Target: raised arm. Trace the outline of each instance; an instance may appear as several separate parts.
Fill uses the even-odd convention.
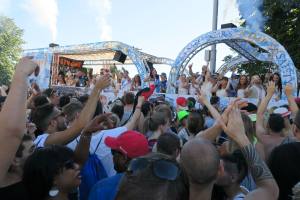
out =
[[[90,146],[91,136],[92,138],[92,133],[109,128],[109,129],[113,128],[113,124],[111,120],[107,117],[111,114],[104,114],[102,115],[96,116],[93,120],[88,123],[83,130],[79,141],[75,149],[74,154],[74,160],[81,166],[83,166],[88,158]]]
[[[58,144],[64,145],[70,142],[76,138],[77,137],[78,137],[81,131],[85,126],[92,118],[95,112],[95,111],[100,94],[100,92],[110,84],[110,80],[108,76],[102,76],[97,82],[91,93],[87,102],[85,106],[81,112],[78,119],[75,120],[72,126],[64,131],[54,133],[49,135],[45,142],[45,145]]]
[[[194,76],[193,69],[192,71],[193,64],[191,64],[188,66],[189,70],[189,74],[190,76]]]
[[[210,112],[213,112],[215,116],[216,123],[211,127],[205,130],[198,133],[197,136],[197,137],[201,137],[209,140],[213,142],[215,141],[218,136],[219,136],[222,131],[222,124],[227,123],[228,119],[228,115],[231,110],[233,105],[229,105],[223,113],[221,116],[216,109],[212,106],[210,107],[212,107]]]
[[[141,113],[141,107],[143,103],[145,100],[143,96],[139,96],[138,98],[138,102],[136,107],[131,119],[125,124],[125,126],[127,129],[128,130],[132,130],[137,126],[139,117],[140,117]]]
[[[0,113],[0,160],[1,158],[0,167],[0,182],[2,182],[4,176],[7,172],[10,165],[15,156],[17,150],[20,144],[26,128],[26,111],[27,89],[27,77],[34,72],[38,65],[32,61],[28,58],[22,58],[17,65],[16,68],[15,74],[14,74],[10,90],[5,102]]]
[[[299,110],[297,105],[293,96],[293,87],[290,85],[286,85],[285,90],[285,94],[286,94],[290,109],[292,113],[292,116],[295,117],[298,111]]]
[[[149,74],[148,76],[144,78],[144,82],[148,82],[152,79],[151,78]]]
[[[257,188],[249,193],[247,195],[245,199],[250,200],[264,199],[273,200],[277,199],[279,194],[279,190],[277,184],[265,162],[261,159],[255,148],[250,142],[246,135],[244,126],[239,109],[235,106],[230,113],[228,123],[227,125],[223,124],[223,129],[229,137],[233,140],[239,145],[244,156],[246,160],[252,176],[257,186]]]
[[[275,91],[275,84],[274,82],[270,82],[268,87],[267,90],[267,94],[262,100],[258,108],[257,114],[256,127],[256,133],[259,139],[264,143],[263,137],[262,136],[266,134],[266,130],[264,126],[264,114],[271,99]]]

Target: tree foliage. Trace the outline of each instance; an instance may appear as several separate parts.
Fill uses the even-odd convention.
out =
[[[267,20],[265,26],[265,32],[274,38],[282,44],[287,50],[293,60],[296,67],[300,68],[300,0],[264,0],[264,14]]]
[[[14,67],[21,55],[23,40],[22,41],[23,30],[17,27],[12,19],[8,18],[4,16],[0,16],[0,85],[4,84],[8,85],[11,80],[12,76],[14,72]]]

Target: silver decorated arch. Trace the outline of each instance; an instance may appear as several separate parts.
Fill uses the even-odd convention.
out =
[[[175,82],[177,77],[183,69],[185,69],[190,60],[200,51],[205,48],[213,44],[221,43],[225,43],[239,53],[241,57],[240,57],[234,61],[243,60],[246,62],[252,61],[271,61],[279,67],[279,71],[281,76],[283,85],[290,84],[295,88],[297,88],[297,79],[296,70],[293,62],[289,55],[283,46],[274,39],[266,34],[243,28],[231,28],[227,29],[223,29],[210,32],[202,35],[196,38],[187,45],[184,48],[179,54],[176,59],[174,63],[170,72],[169,79],[170,82]],[[168,90],[169,93],[174,93],[176,90],[169,85]]]
[[[66,53],[64,54],[72,53],[76,53],[80,52],[81,53],[94,51],[105,50],[120,51],[128,56],[136,67],[138,72],[141,77],[141,81],[142,79],[143,81],[147,74],[147,71],[142,58],[141,52],[140,52],[135,48],[124,43],[115,41],[109,41],[105,42],[102,42],[86,44],[74,45],[65,46],[61,47],[60,46],[52,48],[51,49],[52,53]]]

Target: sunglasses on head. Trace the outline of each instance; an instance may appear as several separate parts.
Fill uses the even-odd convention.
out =
[[[155,176],[159,178],[167,180],[172,181],[176,180],[179,175],[180,171],[179,166],[173,162],[172,161],[160,158],[159,159],[143,158],[136,158],[131,161],[127,169],[127,171],[133,174],[144,169],[150,166]]]

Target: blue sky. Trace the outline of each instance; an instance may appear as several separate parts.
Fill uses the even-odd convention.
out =
[[[110,39],[123,42],[136,47],[141,48],[144,52],[159,56],[168,57],[174,60],[183,47],[196,37],[211,30],[213,0],[103,0],[0,0],[0,13],[13,18],[18,26],[24,29],[24,39],[26,43],[23,48],[36,48],[47,47],[52,40],[53,36],[50,30],[57,30],[55,42],[61,45],[79,44],[102,41],[106,39]],[[235,6],[235,0],[219,0],[219,24],[230,22],[238,19],[238,12]],[[223,57],[231,52],[223,45],[218,45],[218,53],[217,66],[221,65]],[[202,51],[193,60],[196,72],[204,64],[203,53]],[[163,67],[157,70],[168,72],[168,67]],[[132,74],[136,73],[136,69],[128,69]],[[46,2],[46,7],[40,3]]]

